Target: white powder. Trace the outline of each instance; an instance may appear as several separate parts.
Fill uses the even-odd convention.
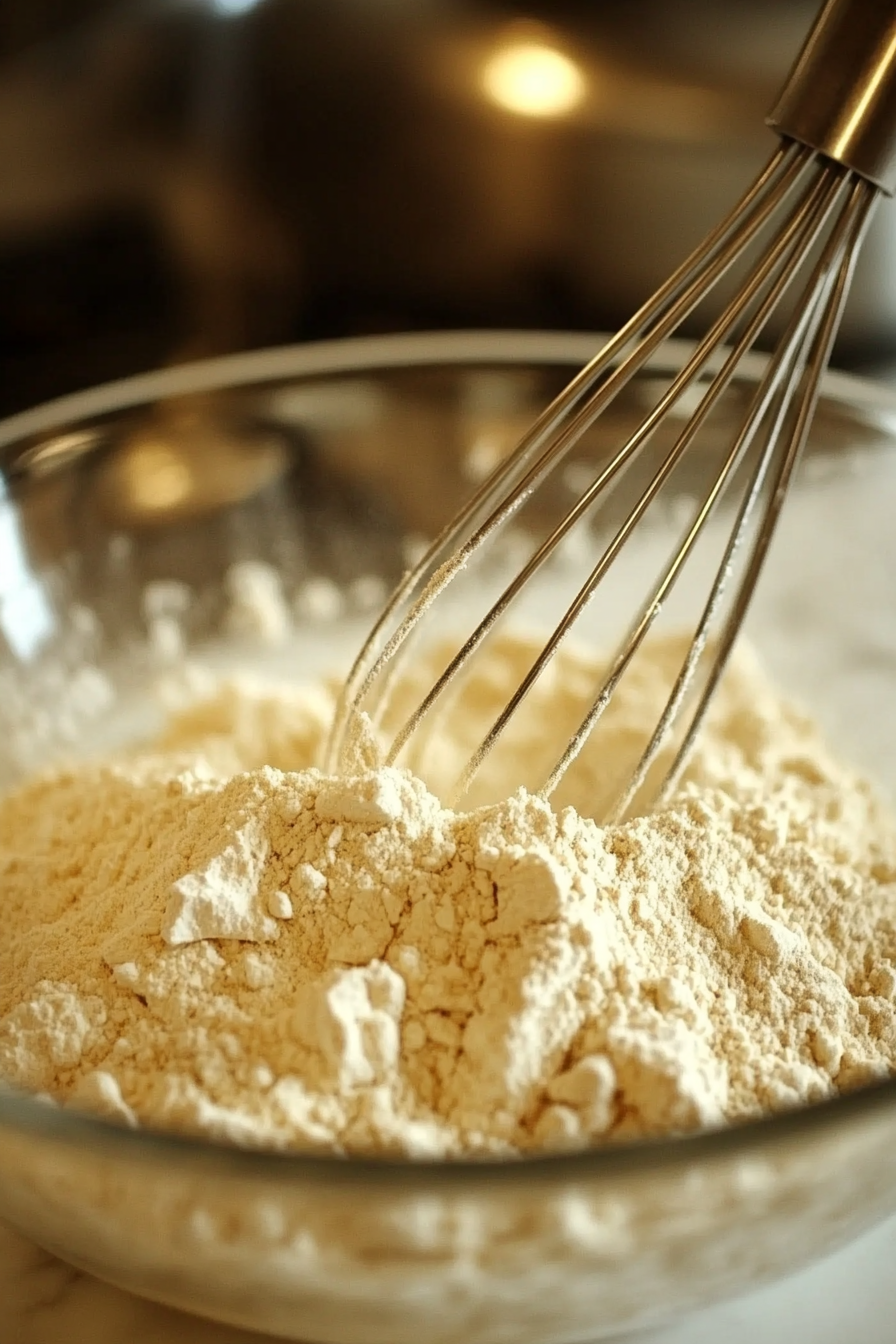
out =
[[[307,579],[300,588],[295,601],[296,612],[300,619],[327,622],[336,620],[344,613],[346,606],[346,595],[340,586],[329,577],[321,575]]]
[[[186,653],[186,643],[183,620],[189,611],[194,596],[189,586],[177,580],[152,581],[145,586],[142,596],[143,613],[146,626],[148,649],[153,660],[162,665],[178,665]]]
[[[292,628],[292,620],[279,572],[271,565],[259,560],[244,560],[231,565],[225,574],[224,585],[229,602],[225,626],[234,637],[257,639],[262,645],[275,646],[284,643]]]
[[[418,765],[434,792],[405,770],[372,769],[346,781],[324,777],[314,768],[332,705],[325,686],[279,693],[235,682],[179,715],[151,752],[105,764],[79,766],[38,779],[0,804],[5,927],[0,956],[0,1073],[21,1086],[137,1124],[176,1127],[253,1145],[438,1155],[565,1146],[713,1126],[823,1098],[891,1071],[896,1060],[896,827],[865,782],[831,757],[814,727],[778,697],[746,651],[734,662],[678,796],[664,812],[604,830],[593,821],[638,735],[653,722],[682,644],[672,639],[653,644],[564,781],[553,808],[514,787],[525,766],[540,772],[580,713],[595,679],[593,659],[565,651],[529,701],[479,786],[504,801],[455,814],[435,796],[532,658],[532,642],[512,634],[498,641]],[[406,699],[431,678],[440,650],[407,681]]]

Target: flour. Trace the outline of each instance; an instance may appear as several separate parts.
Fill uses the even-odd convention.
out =
[[[225,623],[230,634],[238,638],[254,639],[263,645],[275,646],[284,643],[292,628],[291,614],[284,594],[281,576],[273,566],[259,560],[244,560],[231,565],[224,576],[224,586],[228,601]]]
[[[256,1146],[441,1156],[564,1147],[716,1126],[821,1099],[893,1071],[896,1048],[896,826],[866,783],[832,758],[814,727],[776,695],[747,650],[734,661],[678,795],[664,811],[603,830],[593,819],[632,745],[658,713],[665,678],[684,648],[675,638],[653,644],[564,781],[553,807],[514,786],[525,765],[539,770],[580,712],[595,678],[595,660],[580,652],[561,652],[548,684],[536,690],[478,788],[504,799],[457,813],[442,807],[438,794],[534,652],[526,636],[505,635],[465,689],[451,724],[415,763],[421,773],[378,767],[350,779],[326,778],[316,768],[333,702],[328,686],[281,692],[247,682],[227,682],[173,718],[161,739],[137,755],[61,770],[33,781],[0,804],[5,930],[0,956],[0,1073],[15,1084],[134,1124],[174,1127]],[[406,701],[444,655],[439,651],[404,686]],[[548,742],[542,729],[548,707],[558,737]]]

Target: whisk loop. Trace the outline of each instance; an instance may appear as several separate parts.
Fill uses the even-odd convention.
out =
[[[599,467],[593,480],[512,578],[415,709],[394,733],[386,759],[395,763],[469,666],[471,658],[573,529],[587,515],[593,521],[660,427],[695,398],[696,406],[603,549],[528,671],[455,781],[454,800],[462,797],[787,298],[791,307],[741,423],[709,482],[680,540],[637,612],[578,726],[541,786],[547,796],[554,790],[607,707],[739,469],[747,470],[745,487],[695,632],[664,709],[607,820],[624,816],[637,794],[645,806],[668,798],[679,778],[717,686],[757,582],[796,465],[809,431],[855,262],[880,189],[881,136],[854,136],[842,161],[788,135],[734,209],[536,420],[403,580],[372,630],[344,686],[330,741],[330,768],[344,768],[349,745],[362,712],[380,727],[391,690],[425,616],[459,575],[542,487],[629,382],[737,263],[746,269],[740,285],[641,422]],[[790,82],[815,90],[805,51],[819,64],[838,55],[829,38],[856,0],[832,0],[823,10]],[[670,763],[644,803],[643,790],[661,749],[677,730],[681,735]],[[892,83],[893,42],[887,48],[889,65],[873,67],[878,102]],[[886,113],[896,127],[896,100],[887,101]],[[878,55],[886,34],[875,16]],[[874,175],[861,160],[874,151]],[[888,19],[890,35],[896,37],[896,15]]]

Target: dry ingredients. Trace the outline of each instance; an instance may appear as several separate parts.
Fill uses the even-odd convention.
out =
[[[634,739],[655,719],[670,671],[684,651],[677,638],[654,642],[612,704],[603,732],[586,745],[551,806],[513,785],[562,741],[594,684],[595,660],[581,652],[563,651],[480,784],[506,801],[455,814],[436,795],[532,658],[533,641],[512,633],[498,640],[427,753],[427,780],[396,769],[368,768],[350,779],[327,778],[315,768],[333,703],[328,686],[280,691],[235,680],[181,713],[150,751],[42,776],[0,803],[4,936],[0,949],[0,1075],[59,1103],[97,1109],[126,1123],[174,1127],[251,1145],[446,1155],[564,1146],[712,1126],[823,1098],[892,1072],[896,1055],[896,825],[869,785],[830,755],[816,728],[771,688],[748,650],[740,650],[717,698],[707,732],[674,801],[660,813],[603,830],[591,819]],[[413,673],[424,684],[440,652]]]

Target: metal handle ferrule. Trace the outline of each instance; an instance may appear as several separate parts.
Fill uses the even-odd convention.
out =
[[[860,174],[891,196],[896,190],[896,0],[827,0],[814,25],[766,122],[781,134],[807,145]]]

